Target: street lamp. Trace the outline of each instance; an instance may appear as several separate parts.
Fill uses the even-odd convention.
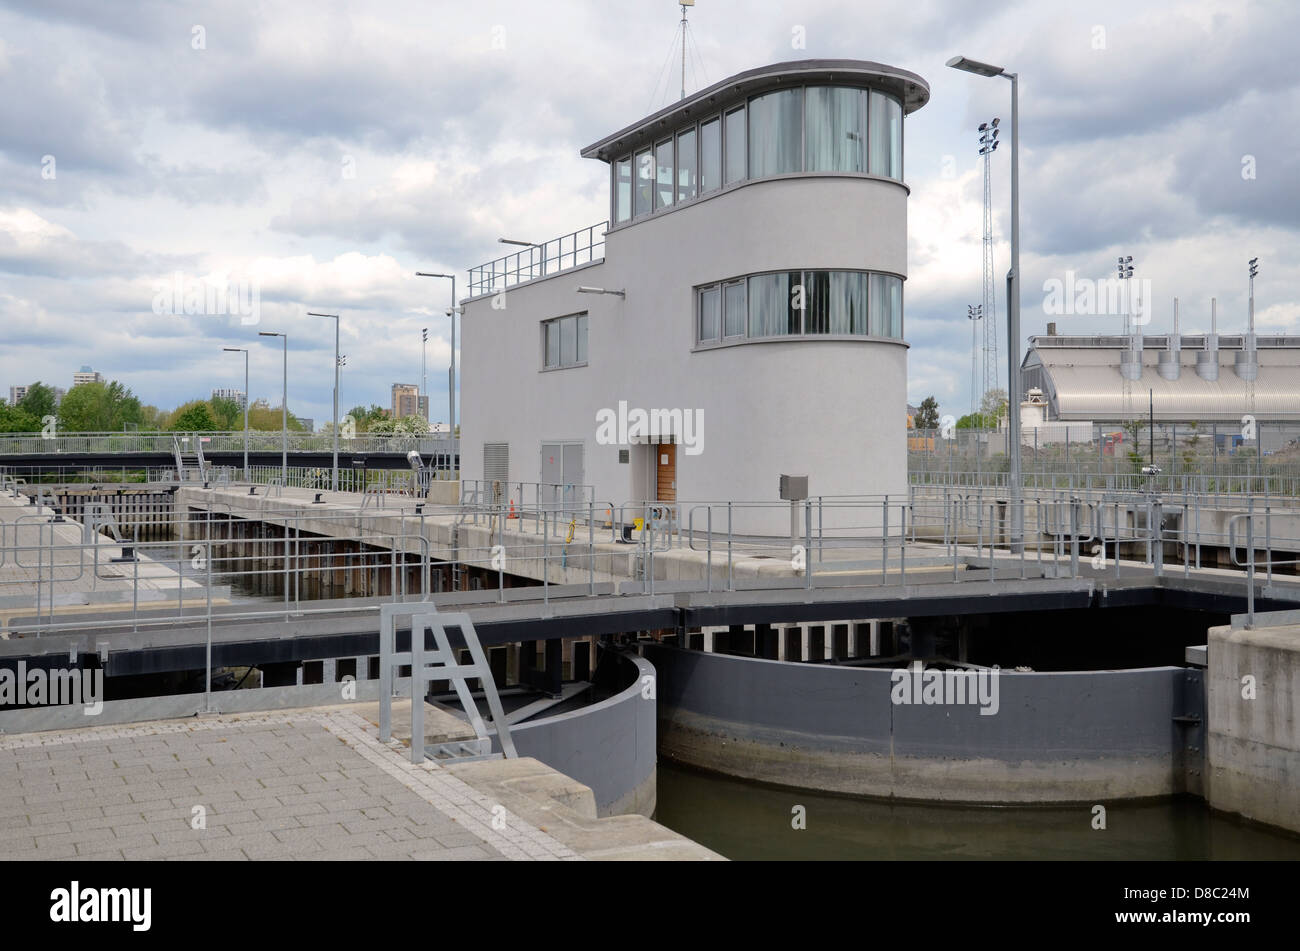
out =
[[[422,383],[421,392],[424,396],[426,409],[425,414],[426,424],[428,421],[428,412],[427,408],[428,404],[427,389],[427,340],[428,328],[422,328]],[[419,411],[419,398],[417,395],[417,415]]]
[[[1019,189],[1018,178],[1018,73],[1008,73],[1004,68],[955,55],[946,62],[947,66],[985,77],[1001,77],[1010,80],[1012,89],[1011,135],[1011,266],[1007,276],[1008,321],[1008,415],[1010,444],[1009,501],[1011,510],[1010,547],[1013,553],[1023,552],[1023,517],[1019,404],[1021,398],[1020,349]]]
[[[455,396],[456,374],[456,316],[460,313],[460,309],[457,305],[455,289],[456,283],[456,276],[452,274],[421,272],[416,272],[416,276],[446,279],[451,280],[451,306],[447,312],[451,319],[451,358],[448,381],[449,393],[449,438],[455,438],[456,432],[456,400]]]
[[[1117,257],[1117,278],[1122,281],[1131,281],[1134,271],[1132,264],[1133,259],[1131,255]],[[1125,291],[1125,316],[1124,333],[1126,337],[1132,337],[1132,328],[1131,324],[1133,315],[1131,296],[1131,284],[1126,283],[1124,287]]]
[[[978,349],[977,322],[983,318],[982,305],[968,305],[968,318],[971,322],[972,332],[972,368],[971,391],[971,414],[979,412],[979,402],[978,393],[981,388],[978,370]]]
[[[1258,257],[1249,260],[1248,264],[1249,272],[1249,321],[1248,332],[1254,334],[1254,281],[1258,273]]]
[[[223,347],[224,352],[239,352],[244,354],[245,358],[244,419],[244,480],[249,481],[249,419],[248,415],[249,399],[249,350],[242,348],[235,348]]]
[[[278,337],[282,338],[283,356],[282,414],[282,476],[281,483],[282,487],[287,487],[287,334],[270,332],[259,332],[259,336],[268,337]]]
[[[540,257],[540,276],[546,277],[546,266],[545,247],[543,244],[506,238],[499,238],[498,243],[538,249],[541,252]]]
[[[333,454],[331,486],[332,491],[338,490],[339,419],[338,415],[339,405],[339,343],[340,317],[336,314],[330,314],[309,312],[307,315],[334,319],[336,324],[335,345],[335,375],[333,397]]]

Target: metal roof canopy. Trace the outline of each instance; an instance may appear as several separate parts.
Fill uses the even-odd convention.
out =
[[[1043,348],[1031,347],[1022,365],[1024,371],[1040,371],[1047,399],[1058,421],[1094,421],[1148,416],[1148,390],[1157,422],[1205,421],[1214,422],[1239,421],[1246,412],[1263,421],[1300,421],[1300,349],[1279,343],[1269,346],[1260,339],[1258,376],[1253,385],[1253,401],[1249,383],[1235,373],[1235,360],[1241,346],[1223,347],[1224,337],[1220,337],[1218,380],[1205,380],[1197,374],[1196,355],[1201,348],[1183,346],[1178,380],[1167,380],[1158,373],[1158,356],[1168,351],[1163,346],[1143,347],[1141,379],[1133,382],[1133,406],[1125,406],[1123,384],[1118,368],[1118,347],[1102,343],[1085,346],[1070,346],[1053,343]]]
[[[896,95],[902,103],[905,115],[916,111],[928,102],[930,94],[929,84],[916,73],[874,62],[848,59],[808,59],[771,64],[738,73],[668,106],[582,149],[581,156],[610,162],[645,141],[649,141],[690,121],[695,115],[711,113],[740,102],[757,93],[808,82],[824,82],[874,88]]]

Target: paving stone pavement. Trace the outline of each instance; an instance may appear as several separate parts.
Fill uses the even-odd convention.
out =
[[[31,859],[121,860],[126,859],[213,860],[284,859],[579,860],[572,850],[435,764],[411,765],[403,747],[381,745],[374,727],[346,708],[319,708],[0,737],[0,860]]]

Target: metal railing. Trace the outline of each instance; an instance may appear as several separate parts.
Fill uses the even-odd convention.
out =
[[[0,434],[0,456],[72,453],[157,453],[173,455],[176,433],[166,432],[94,433],[66,433],[62,434],[20,433]],[[426,456],[432,455],[441,457],[458,454],[458,439],[436,435],[380,435],[363,434],[350,437],[339,436],[340,451],[351,453],[382,453],[403,454],[415,450]],[[185,453],[243,452],[245,433],[241,431],[178,434],[189,439],[180,446]],[[328,433],[289,432],[288,439],[289,452],[330,452],[333,447],[333,436]],[[283,435],[278,431],[257,430],[248,432],[249,450],[281,452]]]
[[[528,281],[550,275],[602,259],[608,221],[602,221],[593,225],[469,269],[469,290],[471,296],[489,294]]]
[[[1255,570],[1296,566],[1300,551],[1300,507],[1272,498],[1247,498],[1244,511],[1216,509],[1206,497],[1094,491],[1054,492],[1026,502],[1024,547],[1010,550],[1011,514],[1004,494],[983,488],[916,489],[899,497],[815,497],[793,507],[788,503],[714,501],[667,503],[652,500],[547,502],[543,494],[511,509],[500,494],[460,504],[434,505],[396,491],[381,508],[329,506],[277,485],[253,499],[191,498],[167,516],[172,541],[136,541],[131,525],[98,500],[57,515],[58,498],[40,486],[41,499],[25,502],[31,488],[10,477],[1,486],[11,509],[0,523],[0,565],[23,569],[0,574],[0,595],[7,634],[15,636],[129,626],[133,629],[212,619],[213,584],[234,582],[280,598],[279,610],[267,602],[222,609],[222,617],[301,615],[304,600],[338,599],[340,611],[352,610],[344,598],[359,595],[397,600],[452,587],[496,588],[501,601],[519,582],[536,584],[547,603],[554,585],[578,585],[595,595],[599,583],[632,584],[648,595],[670,582],[708,592],[759,587],[817,588],[1039,577],[1121,579],[1143,565],[1157,577],[1179,562],[1185,574],[1202,567],[1202,547],[1226,551],[1243,572],[1253,609]],[[117,589],[117,607],[101,622],[57,611],[56,591]],[[170,591],[176,612],[159,611]],[[85,514],[86,526],[67,515]],[[131,612],[122,599],[129,587]]]

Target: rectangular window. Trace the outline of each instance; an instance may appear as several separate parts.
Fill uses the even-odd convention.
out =
[[[802,88],[775,91],[750,100],[748,125],[749,177],[754,178],[780,174],[795,173],[802,171]]]
[[[870,97],[870,173],[898,179],[902,179],[902,110],[897,100],[873,90]]]
[[[675,190],[674,179],[673,141],[669,139],[657,145],[655,151],[656,181],[657,185],[656,189],[655,208],[658,209],[670,206],[674,203],[674,194]]]
[[[632,182],[631,177],[631,157],[615,161],[615,205],[616,209],[615,220],[620,223],[629,220],[631,216]]]
[[[724,320],[723,333],[725,337],[743,336],[745,332],[746,316],[746,301],[745,284],[742,280],[724,285],[723,300]]]
[[[864,172],[864,136],[865,90],[837,87],[809,87],[806,92],[806,159],[805,168],[809,171],[838,172]]]
[[[697,180],[696,132],[694,128],[678,133],[677,142],[678,202],[685,201],[696,198]]]
[[[557,321],[550,321],[543,324],[545,340],[545,367],[552,368],[560,366],[560,330]]]
[[[718,341],[720,332],[720,291],[717,285],[699,290],[699,341]]]
[[[587,360],[587,314],[578,314],[543,322],[545,357],[545,369],[552,369],[585,364]]]
[[[560,326],[561,340],[560,346],[561,350],[561,366],[573,365],[577,363],[577,318],[565,318],[559,321]]]
[[[722,161],[721,120],[716,118],[702,124],[700,128],[700,191],[705,193],[718,189],[721,185]]]
[[[749,337],[767,337],[800,333],[801,313],[794,305],[792,286],[797,286],[802,278],[800,272],[752,276],[748,279]]]
[[[652,192],[654,180],[654,159],[651,151],[645,150],[636,154],[635,161],[635,189],[633,197],[633,211],[635,218],[648,214],[652,209]]]
[[[724,154],[725,166],[725,183],[730,184],[741,180],[745,177],[746,163],[745,108],[741,107],[728,113],[725,118],[725,150]]]

